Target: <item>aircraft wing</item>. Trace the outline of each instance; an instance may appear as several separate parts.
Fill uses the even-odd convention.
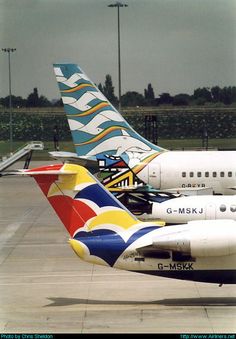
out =
[[[184,187],[186,188],[181,187],[178,187],[174,188],[166,189],[163,191],[171,193],[177,193],[185,195],[212,195],[213,193],[213,189],[210,187]]]
[[[229,189],[236,190],[236,186],[232,186],[234,187],[226,187]]]
[[[151,186],[147,184],[142,184],[144,185],[140,185],[136,186],[134,185],[119,187],[109,188],[110,191],[115,192],[139,193],[147,193],[166,194],[171,196],[188,195],[210,195],[214,194],[212,188],[208,187],[197,187],[185,188],[179,187],[168,189],[163,190],[156,189]],[[230,188],[236,190],[236,186],[235,188]]]
[[[124,186],[118,187],[120,186],[109,188],[110,191],[115,192],[119,192],[136,193],[163,193],[163,192],[157,189],[152,188],[150,185],[142,184],[138,185],[130,185]]]
[[[57,160],[59,160],[63,162],[63,163],[66,162],[75,163],[82,166],[92,169],[96,169],[97,170],[99,169],[98,166],[96,157],[78,156],[76,153],[63,151],[51,151],[53,152],[48,152],[51,157]]]

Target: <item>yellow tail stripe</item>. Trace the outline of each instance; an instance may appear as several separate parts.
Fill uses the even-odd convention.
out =
[[[77,117],[86,116],[91,114],[102,108],[109,106],[111,105],[107,104],[109,103],[104,102],[100,103],[92,108],[82,113],[74,114],[70,114],[66,115],[69,117],[74,116],[72,117]]]
[[[155,153],[147,157],[146,159],[142,160],[142,162],[134,167],[133,169],[132,167],[132,171],[136,174],[140,172],[147,164],[157,156],[161,153],[158,152],[156,153]]]
[[[140,222],[136,220],[130,215],[125,211],[121,210],[110,210],[112,211],[107,211],[95,217],[89,222],[88,227],[91,230],[95,228],[97,226],[107,224],[112,225],[113,223],[114,227],[119,227],[123,229],[127,229],[132,226],[139,223]],[[109,228],[112,229],[112,227]]]
[[[111,127],[110,127],[103,131],[98,134],[98,135],[91,139],[82,143],[76,144],[74,145],[76,146],[80,146],[93,143],[94,142],[98,141],[103,138],[103,137],[116,130],[125,130],[129,129],[122,126],[113,126]]]
[[[73,88],[64,90],[61,90],[61,93],[72,93],[77,91],[83,88],[90,87],[95,87],[91,84],[81,84]]]

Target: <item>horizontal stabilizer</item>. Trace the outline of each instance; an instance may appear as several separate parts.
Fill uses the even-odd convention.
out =
[[[213,189],[210,187],[175,187],[177,188],[166,189],[165,192],[170,193],[188,195],[212,195],[213,193]]]
[[[74,163],[82,166],[89,167],[90,169],[94,168],[98,169],[98,166],[96,157],[86,156],[78,156],[77,153],[62,151],[51,151],[53,152],[48,152],[51,157],[57,160],[59,160],[63,162]]]
[[[77,174],[76,170],[64,169],[62,164],[57,164],[55,165],[45,166],[37,168],[31,169],[19,169],[14,171],[10,171],[5,174],[8,175],[14,175],[27,176],[46,175],[68,175]]]

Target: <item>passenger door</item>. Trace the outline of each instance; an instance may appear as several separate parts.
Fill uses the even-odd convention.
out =
[[[156,164],[149,164],[148,169],[148,173],[149,179],[148,181],[150,185],[156,188],[160,188],[161,179],[160,176],[161,175],[160,170],[160,166],[157,162]]]
[[[205,219],[215,219],[216,217],[216,208],[214,204],[213,203],[209,203],[206,205],[205,214]]]

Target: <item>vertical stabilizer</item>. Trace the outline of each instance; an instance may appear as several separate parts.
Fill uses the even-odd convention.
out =
[[[80,230],[87,232],[91,232],[101,227],[109,229],[113,229],[117,231],[126,229],[138,223],[138,220],[108,191],[82,166],[70,164],[47,166],[26,171],[26,173],[34,178],[63,223],[72,237]]]
[[[54,70],[69,124],[77,154],[80,156],[95,156],[100,154],[104,154],[120,155],[125,152],[129,151],[142,153],[151,151],[160,152],[164,151],[164,149],[153,144],[141,136],[132,128],[118,111],[111,104],[107,99],[81,69],[77,64],[54,64]]]
[[[57,164],[23,171],[22,173],[34,177],[47,199],[65,226],[71,236],[70,243],[73,249],[78,256],[86,261],[98,264],[113,266],[125,250],[141,237],[160,227],[160,223],[141,222],[124,207],[110,192],[105,189],[87,169],[81,166],[72,164]]]

